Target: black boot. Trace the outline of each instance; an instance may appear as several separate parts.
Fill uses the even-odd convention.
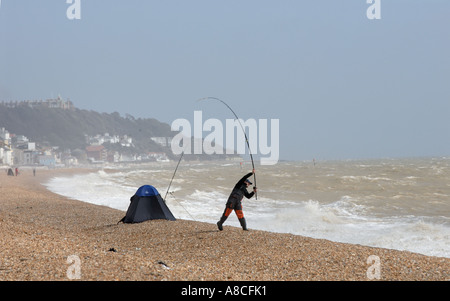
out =
[[[243,230],[248,231],[245,218],[241,218],[240,220],[239,218],[239,221],[243,229]]]
[[[221,219],[217,222],[217,225],[220,232],[221,230],[222,232],[223,228],[222,226],[225,221],[226,221],[227,217],[228,216],[222,215]]]

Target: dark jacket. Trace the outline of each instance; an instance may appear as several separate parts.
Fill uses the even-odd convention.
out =
[[[249,199],[250,198],[254,195],[254,192],[248,193],[246,185],[245,183],[244,183],[247,178],[254,174],[251,172],[246,175],[238,182],[237,183],[231,193],[226,204],[233,205],[231,208],[241,202],[244,196]]]

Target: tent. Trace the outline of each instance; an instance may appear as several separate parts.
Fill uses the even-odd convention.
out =
[[[9,167],[7,174],[9,176],[14,176],[14,173],[12,169],[10,168]]]
[[[125,223],[138,223],[143,222],[148,220],[159,219],[165,219],[169,220],[174,221],[176,220],[159,193],[156,188],[150,185],[144,185],[139,188],[134,195],[130,199],[131,202],[129,206],[125,216],[121,221]]]

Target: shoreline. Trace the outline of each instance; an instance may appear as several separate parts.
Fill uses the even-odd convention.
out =
[[[124,215],[123,211],[70,199],[55,194],[47,190],[43,183],[54,176],[77,174],[84,172],[91,172],[95,169],[58,169],[49,171],[39,170],[35,178],[29,170],[16,177],[9,177],[0,172],[0,230],[2,234],[0,241],[0,280],[69,280],[75,262],[67,259],[79,259],[80,281],[100,280],[105,281],[113,280],[228,281],[253,281],[354,280],[360,281],[373,280],[450,280],[450,258],[434,257],[410,252],[341,243],[289,234],[275,233],[251,229],[247,232],[231,226],[224,226],[224,231],[219,232],[214,224],[183,220],[172,221],[158,220],[137,224],[116,224]]]

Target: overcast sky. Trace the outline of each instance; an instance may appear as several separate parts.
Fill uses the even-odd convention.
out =
[[[155,119],[170,123],[179,118],[193,119],[195,110],[202,110],[204,118],[234,118],[226,107],[217,102],[196,102],[200,97],[213,96],[226,101],[242,119],[279,119],[280,159],[301,160],[349,159],[424,156],[450,156],[450,0],[381,0],[381,19],[369,20],[366,12],[370,5],[364,0],[279,0],[157,0],[81,0],[80,19],[69,20],[66,12],[70,5],[64,0],[2,0],[0,10],[0,101],[44,99],[58,96],[73,101],[77,108]]]

